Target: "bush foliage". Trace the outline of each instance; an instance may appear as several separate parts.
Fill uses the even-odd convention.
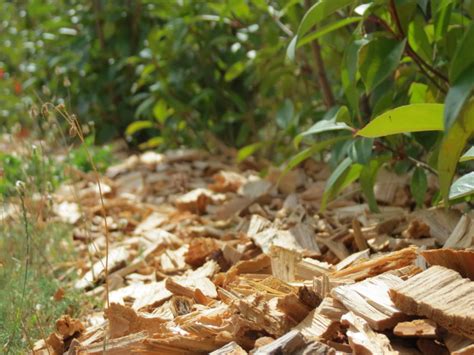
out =
[[[0,119],[4,127],[20,124],[24,127],[43,126],[37,116],[43,102],[64,103],[85,122],[94,121],[97,143],[121,136],[142,149],[188,146],[208,147],[218,141],[240,148],[238,158],[242,160],[257,152],[279,162],[293,156],[288,162],[288,170],[307,158],[329,150],[328,159],[335,170],[327,185],[325,201],[329,200],[352,181],[358,180],[372,208],[377,209],[371,190],[380,166],[390,166],[398,172],[412,175],[412,191],[419,205],[423,204],[428,174],[438,174],[442,198],[448,203],[450,190],[454,200],[471,195],[472,147],[469,151],[474,128],[472,93],[474,82],[474,0],[376,0],[364,3],[353,0],[285,1],[281,0],[173,1],[164,0],[106,1],[31,0],[27,2],[1,4],[0,20]],[[456,172],[466,175],[450,188]]]

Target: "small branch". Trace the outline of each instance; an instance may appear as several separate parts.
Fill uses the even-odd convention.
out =
[[[321,50],[318,39],[311,42],[313,55],[315,60],[316,73],[320,86],[322,93],[324,103],[327,109],[329,109],[335,105],[335,101],[330,84],[327,78],[325,67],[321,54]],[[305,0],[306,7],[309,8],[310,4],[308,0]]]
[[[419,66],[423,65],[434,74],[449,84],[448,78],[442,73],[428,63],[423,60],[413,49],[407,41],[407,47],[406,51],[408,55],[416,61]],[[398,30],[400,38],[405,38],[406,36],[403,29],[396,7],[394,0],[390,0],[390,12]]]

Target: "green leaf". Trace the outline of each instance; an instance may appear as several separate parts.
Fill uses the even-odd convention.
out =
[[[453,6],[452,0],[438,0],[438,7],[434,12],[435,40],[438,41],[444,37],[449,24],[450,19]]]
[[[449,78],[452,83],[456,82],[461,76],[464,71],[474,64],[474,23],[471,22],[456,50],[452,60],[449,67]]]
[[[345,6],[349,5],[355,1],[352,0],[320,0],[312,6],[305,14],[298,28],[296,36],[292,39],[287,49],[287,56],[290,60],[294,60],[295,55],[295,51],[298,46],[298,43],[303,37],[312,27],[320,22],[336,11]]]
[[[473,145],[467,152],[462,155],[459,161],[462,162],[468,161],[470,160],[474,160],[474,147]]]
[[[333,199],[344,189],[348,186],[353,182],[358,179],[362,170],[362,165],[358,164],[354,164],[350,158],[346,158],[341,162],[328,179],[326,185],[325,189],[321,203],[320,210],[323,211],[325,210],[328,202]]]
[[[465,107],[449,131],[444,136],[440,146],[440,155],[438,159],[438,171],[441,195],[442,195],[446,206],[448,205],[449,191],[452,180],[455,173],[456,165],[467,142],[474,133],[474,119],[471,118],[474,116],[474,100],[471,100]]]
[[[427,185],[428,187],[427,179],[425,171],[421,168],[417,167],[415,169],[411,179],[410,188],[412,195],[416,202],[418,207],[422,207],[424,202],[425,195],[427,191]]]
[[[279,109],[276,114],[276,122],[279,127],[284,130],[288,128],[290,126],[294,116],[294,107],[292,101],[286,98],[283,104]]]
[[[464,175],[454,182],[450,188],[449,197],[450,200],[456,199],[468,196],[474,194],[474,172],[471,172],[465,175]]]
[[[424,103],[428,100],[426,100],[426,96],[428,88],[429,87],[425,84],[414,82],[410,85],[409,93],[410,99],[410,104]]]
[[[378,171],[385,161],[388,160],[388,156],[382,156],[375,159],[372,159],[369,164],[365,165],[362,170],[359,178],[361,187],[365,197],[366,197],[369,207],[372,212],[379,212],[379,209],[376,200],[374,192],[374,187]]]
[[[427,35],[424,27],[425,23],[423,16],[417,15],[409,24],[408,38],[408,42],[415,52],[419,54],[423,59],[429,63],[432,61],[432,48]]]
[[[237,154],[237,162],[241,162],[256,152],[256,151],[264,146],[264,142],[260,142],[252,144],[251,144],[244,147],[240,149],[239,150]]]
[[[229,82],[232,81],[241,75],[244,71],[246,67],[245,63],[243,61],[239,61],[239,62],[234,63],[226,72],[224,76],[225,81]]]
[[[468,68],[462,74],[452,85],[449,90],[445,100],[444,119],[444,123],[446,130],[449,130],[455,121],[462,109],[466,101],[469,97],[471,93],[474,88],[474,64]]]
[[[373,138],[367,138],[363,137],[361,138],[357,138],[353,141],[351,146],[349,150],[349,157],[355,162],[364,165],[369,163],[372,154]]]
[[[440,104],[413,104],[399,107],[386,112],[372,120],[369,124],[356,133],[358,135],[368,137],[379,137],[401,133],[427,131],[441,131],[444,129],[443,122],[443,109],[444,105]]]
[[[164,139],[163,137],[159,136],[155,137],[154,137],[143,143],[139,144],[138,148],[139,147],[141,149],[148,149],[155,148],[163,144],[165,140]]]
[[[143,121],[136,121],[131,123],[126,129],[125,134],[128,136],[130,136],[139,131],[145,129],[154,127],[153,126],[153,122],[149,121],[145,121],[141,120]]]
[[[354,129],[343,122],[349,118],[349,112],[346,106],[342,106],[336,113],[332,118],[328,119],[321,120],[317,122],[307,130],[299,134],[294,141],[297,146],[301,141],[304,136],[318,134],[331,131],[335,131],[342,130],[351,131]]]
[[[320,22],[336,11],[345,6],[352,4],[355,0],[321,0],[316,3],[307,11],[302,20],[298,29],[297,34],[300,38],[306,34],[312,27]]]
[[[361,17],[349,17],[329,24],[320,28],[297,41],[297,49],[304,45],[325,35],[350,24],[359,22],[364,19]]]
[[[287,172],[291,170],[305,160],[325,149],[325,148],[333,146],[337,142],[349,139],[352,136],[347,135],[345,136],[341,136],[332,138],[316,143],[310,147],[307,148],[297,154],[293,157],[291,159],[288,163],[283,172],[282,175],[286,174]]]
[[[368,92],[372,91],[375,87],[391,75],[398,66],[405,47],[406,40],[398,41],[385,38],[376,38],[364,46],[360,49],[358,62],[360,74]]]
[[[172,114],[173,110],[168,108],[167,104],[164,100],[160,99],[154,106],[153,109],[153,113],[156,120],[162,124],[164,124],[167,118]]]

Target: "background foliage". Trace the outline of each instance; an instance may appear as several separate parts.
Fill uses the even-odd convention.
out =
[[[159,0],[114,1],[32,0],[25,2],[2,2],[0,14],[0,119],[3,127],[12,128],[21,135],[34,128],[47,133],[50,127],[40,117],[42,102],[63,103],[84,122],[90,122],[97,144],[119,136],[141,149],[187,146],[210,147],[221,142],[240,149],[238,157],[241,161],[255,152],[280,163],[289,157],[288,170],[310,156],[327,158],[334,170],[325,195],[327,202],[352,181],[358,180],[372,208],[377,209],[371,190],[378,171],[382,165],[412,176],[412,191],[419,205],[423,204],[429,174],[439,175],[441,193],[447,203],[450,186],[456,171],[464,175],[472,170],[469,153],[474,121],[470,103],[474,81],[474,0],[376,0],[364,3],[353,0],[288,1],[276,0],[177,1]],[[451,197],[469,197],[470,174]],[[390,111],[401,106],[408,106],[400,111]]]

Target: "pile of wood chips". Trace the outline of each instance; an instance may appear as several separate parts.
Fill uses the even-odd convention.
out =
[[[56,332],[37,342],[34,353],[41,354],[248,354],[445,354],[474,354],[474,216],[454,210],[435,209],[411,211],[407,180],[387,171],[381,173],[374,192],[381,207],[380,213],[370,213],[355,184],[345,196],[332,202],[323,214],[319,210],[329,169],[325,164],[311,160],[285,175],[272,167],[265,178],[260,177],[257,167],[248,162],[237,167],[230,158],[211,156],[198,151],[184,150],[161,154],[150,152],[131,157],[119,165],[111,167],[101,179],[109,241],[108,266],[109,305],[79,321],[64,315],[57,323]],[[73,236],[81,257],[71,271],[80,274],[73,287],[106,299],[105,272],[106,231],[95,174],[82,174],[74,184],[64,186],[56,193],[54,210],[58,218],[75,225]]]

